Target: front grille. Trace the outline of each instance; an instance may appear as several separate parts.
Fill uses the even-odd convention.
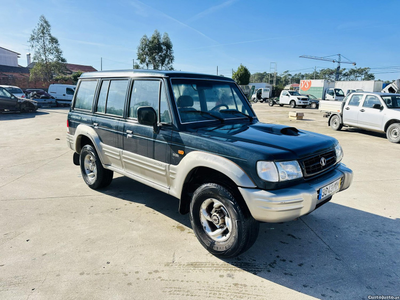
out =
[[[304,173],[305,171],[304,177],[309,177],[317,174],[322,172],[327,169],[328,169],[336,163],[336,155],[335,151],[329,151],[306,159],[302,161],[301,162],[303,169]],[[325,165],[321,164],[321,159],[325,158]]]

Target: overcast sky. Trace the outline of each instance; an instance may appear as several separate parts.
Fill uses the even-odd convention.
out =
[[[370,67],[377,79],[392,80],[400,78],[400,0],[391,0],[382,2],[367,0],[323,1],[291,1],[207,0],[198,1],[182,0],[115,0],[111,1],[73,0],[0,0],[1,13],[0,22],[0,46],[22,54],[18,64],[26,66],[26,53],[31,51],[27,42],[42,13],[50,23],[52,33],[59,41],[64,56],[69,63],[88,65],[100,70],[102,57],[104,70],[132,68],[141,37],[145,34],[150,37],[156,28],[161,34],[167,32],[173,44],[175,59],[173,66],[177,70],[214,74],[218,73],[229,77],[241,63],[252,72],[270,72],[272,63],[276,64],[278,73],[288,70],[292,73],[311,73],[314,68],[336,68],[336,63],[298,58],[302,55],[325,57],[340,54],[351,61],[357,63],[357,67]],[[342,64],[342,68],[352,68],[352,64]]]

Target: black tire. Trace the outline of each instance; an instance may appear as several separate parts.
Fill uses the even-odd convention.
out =
[[[290,100],[290,106],[291,108],[295,108],[296,107],[296,103],[293,99],[291,102]]]
[[[386,132],[387,139],[391,142],[394,143],[399,143],[400,141],[400,123],[392,123],[388,128]]]
[[[308,106],[306,105],[302,105],[302,108],[306,108]]]
[[[84,180],[87,185],[94,190],[106,187],[110,184],[113,178],[113,171],[103,168],[103,167],[95,149],[94,149],[92,145],[85,145],[82,149],[80,153],[80,163],[81,173]]]
[[[316,109],[317,107],[317,103],[313,102],[315,103],[311,103],[311,107],[312,109]]]
[[[190,218],[193,230],[198,240],[211,254],[221,257],[235,257],[249,249],[253,245],[257,238],[259,230],[259,223],[250,216],[246,216],[232,193],[222,186],[214,183],[206,183],[199,187],[193,195],[190,207]]]
[[[270,107],[274,106],[275,102],[272,100],[267,101],[269,102],[269,106],[272,106]]]
[[[280,108],[281,107],[285,106],[283,104],[279,104]]]
[[[343,126],[341,122],[341,118],[337,115],[334,115],[330,120],[330,127],[334,130],[338,131],[342,129],[342,125]]]

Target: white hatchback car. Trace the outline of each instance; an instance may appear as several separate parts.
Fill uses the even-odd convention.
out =
[[[19,98],[26,98],[26,96],[22,89],[16,86],[0,85],[0,87],[6,88],[5,89],[15,96]]]

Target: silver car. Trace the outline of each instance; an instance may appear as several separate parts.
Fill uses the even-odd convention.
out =
[[[329,121],[331,127],[336,130],[340,130],[342,126],[350,126],[380,132],[386,133],[388,140],[394,143],[400,143],[400,94],[396,94],[369,92],[356,92],[349,95],[344,99],[341,114],[337,113],[332,115]]]

